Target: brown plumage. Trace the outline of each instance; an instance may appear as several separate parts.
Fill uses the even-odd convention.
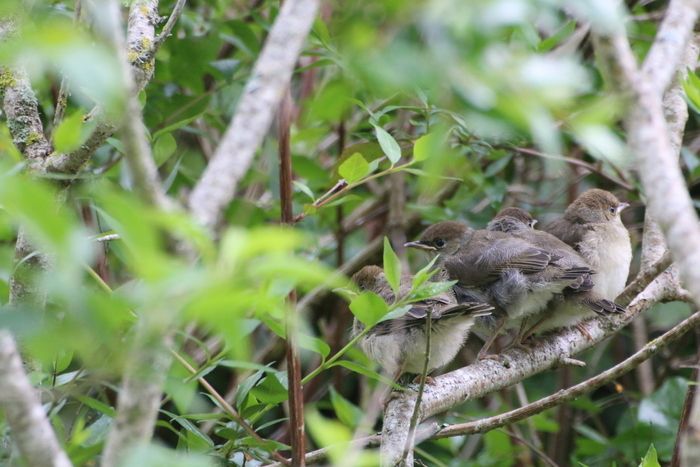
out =
[[[598,314],[620,312],[624,309],[613,302],[602,297],[593,290],[595,273],[581,256],[572,248],[558,238],[546,232],[532,229],[529,220],[533,218],[526,211],[516,208],[508,208],[497,215],[489,224],[489,228],[496,229],[506,226],[510,234],[548,251],[559,257],[556,262],[568,271],[581,273],[578,280],[562,291],[564,296],[558,296],[538,318],[543,322],[535,327],[539,330],[552,329],[552,324],[561,322],[567,325],[574,325],[591,315],[586,309]],[[562,313],[564,316],[555,316]]]
[[[580,195],[566,210],[563,216],[546,226],[545,230],[573,248],[596,273],[592,277],[593,285],[591,289],[594,299],[588,301],[587,305],[594,313],[619,312],[624,310],[613,302],[624,288],[629,271],[632,254],[629,233],[621,221],[620,212],[629,205],[619,200],[610,192],[598,189],[591,189]],[[569,326],[594,315],[593,313],[574,313],[566,314],[559,313],[543,323],[539,329],[543,331],[564,326]]]
[[[438,265],[443,268],[449,278],[459,282],[456,287],[458,298],[465,290],[469,296],[483,296],[498,309],[499,321],[491,340],[486,343],[486,349],[506,322],[518,325],[522,319],[541,311],[554,296],[562,292],[567,287],[579,282],[582,275],[589,270],[568,271],[557,263],[558,255],[504,232],[472,229],[464,224],[449,221],[436,224],[428,228],[417,242],[408,242],[407,246],[421,248],[433,254],[440,254]]]
[[[360,347],[371,358],[376,361],[392,376],[405,372],[412,373],[421,373],[425,357],[426,337],[426,322],[429,310],[431,319],[431,353],[428,372],[445,365],[451,361],[460,349],[477,317],[489,315],[493,307],[486,303],[475,301],[458,303],[453,293],[448,291],[427,299],[412,303],[409,311],[401,317],[381,322],[371,329],[360,341]],[[381,268],[377,266],[366,266],[353,275],[352,279],[361,291],[369,291],[377,294],[388,303],[394,303],[395,296]],[[403,276],[401,282],[401,295],[407,294],[410,290],[412,280],[411,276]],[[352,333],[356,335],[364,329],[364,325],[355,319]]]

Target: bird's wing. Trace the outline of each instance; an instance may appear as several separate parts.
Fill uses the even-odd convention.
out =
[[[477,267],[483,268],[492,276],[498,276],[508,269],[516,269],[526,274],[538,273],[542,271],[554,260],[558,258],[551,253],[543,249],[532,246],[516,239],[505,239],[496,243],[480,257],[477,263]]]
[[[553,221],[544,227],[544,231],[548,232],[576,250],[578,250],[578,244],[582,241],[585,234],[588,230],[583,224],[572,222],[562,217]]]
[[[429,310],[431,310],[431,319],[436,320],[463,315],[469,315],[474,317],[490,315],[493,308],[492,306],[482,302],[475,302],[447,305],[435,303],[429,299],[414,304],[406,314],[398,318],[381,322],[376,325],[371,332],[381,335],[387,334],[409,328],[419,326],[424,326],[426,322]]]
[[[589,297],[581,300],[580,302],[599,315],[606,314],[621,313],[625,312],[625,308],[609,300],[605,299],[601,299]]]

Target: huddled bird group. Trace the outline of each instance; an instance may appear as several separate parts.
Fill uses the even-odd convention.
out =
[[[577,327],[586,337],[590,337],[581,322],[597,315],[623,312],[624,308],[614,302],[625,286],[632,257],[630,237],[619,215],[629,204],[619,201],[611,192],[593,188],[583,193],[565,210],[564,214],[541,230],[535,230],[536,220],[526,211],[513,207],[502,209],[484,229],[475,229],[461,222],[443,221],[428,227],[419,238],[405,246],[423,250],[436,259],[434,281],[456,281],[451,290],[426,300],[417,302],[401,317],[381,322],[361,338],[360,347],[371,358],[379,363],[389,375],[397,376],[403,373],[420,373],[425,363],[427,330],[430,322],[430,348],[427,372],[448,364],[456,355],[472,331],[485,342],[477,358],[494,358],[488,351],[498,336],[507,331],[516,334],[509,346],[525,347],[534,336],[565,327]],[[381,267],[365,266],[352,277],[359,289],[376,293],[389,304],[396,299]],[[411,276],[402,278],[399,296],[411,290]],[[364,328],[356,319],[352,333],[358,333]]]

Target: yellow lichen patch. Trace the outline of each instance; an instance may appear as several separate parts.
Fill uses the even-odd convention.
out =
[[[0,90],[3,90],[9,87],[15,86],[16,82],[15,78],[11,71],[5,68],[0,68]]]

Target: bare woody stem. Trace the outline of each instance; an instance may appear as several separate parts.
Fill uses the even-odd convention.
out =
[[[72,465],[59,443],[42,406],[38,393],[32,385],[25,372],[14,339],[8,331],[0,329],[0,393],[0,406],[12,431],[12,436],[27,464],[34,466],[68,467]]]
[[[292,453],[292,464],[296,466],[303,466],[305,450],[304,405],[301,377],[301,363],[297,341],[297,322],[299,318],[296,314],[296,291],[292,290],[287,298],[288,308],[287,312],[285,350],[288,377],[289,417],[289,429]],[[292,182],[293,178],[290,141],[290,133],[292,118],[292,110],[293,102],[288,88],[282,99],[278,114],[279,180],[281,203],[281,224],[293,224],[293,195]]]

